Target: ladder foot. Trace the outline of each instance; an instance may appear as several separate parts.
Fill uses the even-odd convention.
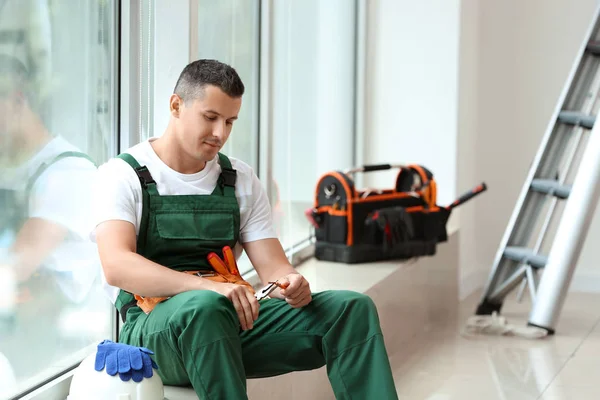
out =
[[[542,329],[546,330],[548,334],[548,336],[553,335],[555,334],[555,330],[553,329],[542,326],[528,322],[528,326]]]
[[[495,312],[500,313],[500,309],[502,308],[502,304],[492,303],[490,302],[486,299],[484,299],[478,306],[476,311],[476,315],[492,315],[494,311]]]

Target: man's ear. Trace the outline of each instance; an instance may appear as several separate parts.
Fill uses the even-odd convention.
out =
[[[181,111],[182,106],[183,108],[183,102],[181,98],[177,95],[176,94],[172,94],[170,98],[170,111],[172,116],[176,118],[179,118]]]

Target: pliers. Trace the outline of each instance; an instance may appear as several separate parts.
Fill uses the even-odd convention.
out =
[[[278,283],[278,281],[274,281],[276,282],[268,282],[268,285],[259,290],[255,295],[256,299],[260,301],[261,300],[269,296],[270,293],[274,291],[277,287],[284,289],[288,287],[290,283],[283,284],[283,285]]]
[[[278,281],[272,282],[268,282],[268,285],[264,287],[257,292],[255,292],[251,285],[242,278],[236,263],[235,257],[232,250],[228,245],[223,248],[223,260],[216,253],[212,252],[208,255],[208,260],[211,265],[218,274],[231,283],[240,283],[249,287],[252,291],[257,299],[257,300],[261,300],[265,298],[278,287],[285,289],[289,286],[289,283],[283,284],[278,283]]]

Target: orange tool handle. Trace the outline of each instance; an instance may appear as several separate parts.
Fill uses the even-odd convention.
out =
[[[229,270],[232,275],[240,275],[235,258],[234,254],[232,250],[229,246],[225,246],[223,249],[223,254],[225,263],[227,266]]]
[[[484,182],[461,196],[451,204],[450,205],[446,207],[446,209],[451,210],[456,207],[466,202],[476,196],[487,190],[487,186]]]

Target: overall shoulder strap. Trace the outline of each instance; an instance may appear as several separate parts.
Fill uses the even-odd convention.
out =
[[[128,163],[131,167],[135,169],[137,168],[141,168],[140,164],[138,162],[131,154],[127,153],[122,153],[117,156],[117,157],[123,160]]]
[[[141,166],[137,160],[129,153],[122,153],[116,157],[125,161],[133,168],[137,175],[140,182],[142,194],[142,214],[140,224],[140,233],[138,236],[137,246],[138,250],[145,247],[146,243],[146,232],[148,227],[150,196],[153,195],[159,196],[156,186],[156,182],[155,182],[146,166]]]
[[[235,197],[235,186],[237,177],[237,173],[235,169],[233,169],[230,161],[228,157],[221,153],[218,153],[219,157],[219,162],[221,169],[221,173],[218,180],[217,185],[213,194],[218,190],[222,191],[223,195],[227,197]]]
[[[129,153],[122,153],[116,157],[123,160],[129,164],[133,168],[137,175],[140,181],[143,192],[147,192],[153,195],[158,195],[158,192],[156,188],[156,183],[152,177],[150,172],[146,166],[141,166],[137,160]]]

